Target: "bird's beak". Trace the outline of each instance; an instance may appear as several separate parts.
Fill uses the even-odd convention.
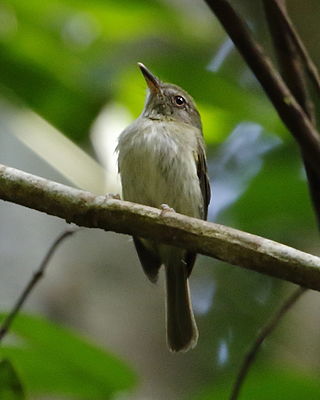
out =
[[[138,65],[145,79],[149,89],[152,94],[156,94],[160,92],[160,80],[154,75],[149,71],[145,65],[139,62]]]

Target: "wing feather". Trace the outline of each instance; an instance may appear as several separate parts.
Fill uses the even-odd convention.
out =
[[[211,193],[209,180],[207,172],[207,165],[206,158],[203,145],[199,143],[197,151],[195,155],[195,160],[197,167],[197,174],[199,179],[199,183],[202,195],[203,201],[203,213],[202,217],[205,221],[207,219],[208,209],[211,197]],[[188,276],[190,276],[194,264],[196,259],[196,253],[188,252],[185,257],[184,260],[186,264],[187,268]]]

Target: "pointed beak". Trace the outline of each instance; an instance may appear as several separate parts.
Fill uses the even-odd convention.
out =
[[[139,62],[138,65],[145,79],[149,89],[152,94],[156,94],[160,92],[160,80],[154,75],[149,71],[145,65]]]

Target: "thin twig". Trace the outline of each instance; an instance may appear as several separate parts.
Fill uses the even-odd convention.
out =
[[[320,136],[307,115],[295,99],[281,77],[276,70],[271,61],[265,54],[262,48],[254,39],[247,25],[233,8],[227,0],[205,0],[221,23],[230,37],[266,92],[283,122],[299,144],[301,148],[308,156],[310,163],[320,178]]]
[[[308,74],[315,87],[320,95],[320,75],[318,70],[312,59],[309,54],[304,44],[292,23],[292,22],[284,6],[277,1],[275,1],[277,8],[278,13],[281,15],[283,22],[286,26],[286,28],[292,39],[295,44],[296,48],[299,52],[301,58],[304,62],[305,67]]]
[[[286,12],[286,2],[277,0],[263,0],[263,5],[277,60],[282,78],[301,107],[309,117],[311,121],[315,124],[314,109],[307,87],[306,80],[305,71],[301,57],[295,41],[293,40],[288,23],[288,16]]]
[[[268,21],[283,72],[283,79],[278,75],[271,61],[267,58],[262,49],[255,41],[246,25],[231,6],[227,0],[207,0],[207,2],[220,21],[259,81],[277,110],[279,115],[299,144],[303,155],[308,155],[306,164],[311,192],[320,179],[319,171],[316,166],[308,144],[303,139],[308,137],[307,142],[315,134],[319,140],[319,135],[314,125],[315,120],[312,115],[312,106],[304,82],[304,75],[299,65],[300,52],[304,49],[292,26],[288,27],[289,19],[277,14],[276,21],[272,15],[274,2],[283,12],[285,5],[285,0],[268,1],[264,1],[265,7],[269,13]],[[307,289],[299,287],[287,300],[264,327],[249,350],[244,359],[232,391],[230,400],[236,400],[246,376],[264,340],[276,327],[285,315],[293,306],[298,299]],[[295,100],[289,104],[297,103],[292,109],[283,107],[281,103],[286,97],[285,91],[289,92],[289,97]],[[310,59],[305,51],[303,60],[310,66]],[[296,58],[296,50],[300,50]],[[283,82],[284,77],[288,86]],[[317,204],[316,211],[320,208]],[[297,49],[296,41],[299,41]],[[313,197],[314,202],[317,197]],[[296,122],[292,123],[295,118]]]
[[[57,237],[49,249],[41,263],[38,269],[34,274],[31,279],[28,283],[19,297],[16,303],[10,312],[6,317],[2,323],[0,329],[0,343],[5,336],[8,332],[15,318],[20,310],[33,289],[38,282],[43,276],[45,272],[46,268],[54,253],[60,244],[68,237],[72,235],[81,228],[72,228],[66,230]]]
[[[299,287],[285,300],[283,304],[260,331],[258,335],[252,345],[247,352],[244,358],[235,382],[233,386],[231,395],[229,400],[237,400],[242,386],[251,366],[253,363],[260,348],[266,337],[270,335],[275,328],[277,327],[279,322],[287,312],[296,303],[303,293],[307,292],[307,288]]]
[[[314,126],[316,126],[316,119],[312,99],[309,93],[305,74],[304,61],[298,47],[297,38],[293,37],[292,31],[295,32],[293,27],[289,23],[289,18],[286,11],[286,2],[277,0],[263,0],[263,2],[269,27],[277,57],[278,62],[282,76],[297,101],[311,120]],[[308,180],[309,189],[319,227],[320,227],[320,177],[314,169],[310,162],[308,153],[302,148],[301,151]]]
[[[305,74],[301,64],[300,54],[297,51],[296,44],[292,39],[286,23],[284,23],[284,16],[279,12],[279,8],[285,12],[285,0],[281,0],[281,5],[279,0],[263,0],[267,20],[281,72],[283,78],[298,102],[314,124],[315,120],[313,113],[314,109],[305,82]],[[275,313],[273,317],[268,322],[261,330],[245,356],[233,387],[230,400],[236,400],[249,370],[253,363],[263,342],[281,322],[284,317],[295,304],[299,297],[306,292],[306,288],[299,287],[284,303]],[[313,196],[312,189],[319,188],[320,179],[313,171],[312,167],[308,162],[308,158],[304,157],[305,166],[307,171],[310,190]],[[316,202],[317,198],[312,196],[318,220],[320,222],[320,204]]]

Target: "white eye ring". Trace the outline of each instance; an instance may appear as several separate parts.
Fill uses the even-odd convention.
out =
[[[175,104],[180,107],[184,105],[186,102],[185,98],[179,95],[178,95],[174,97]]]

